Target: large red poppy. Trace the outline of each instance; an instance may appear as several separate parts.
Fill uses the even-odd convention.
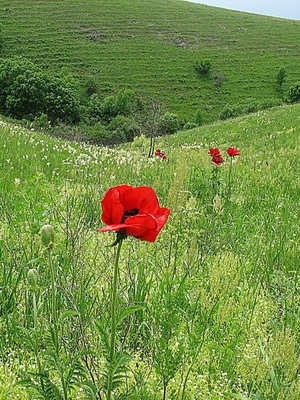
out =
[[[151,242],[155,241],[157,236],[168,219],[171,210],[167,208],[160,208],[156,194],[151,187],[143,186],[134,188],[128,185],[120,185],[109,189],[106,193],[102,201],[102,221],[107,225],[97,231],[99,232],[114,231],[125,234],[127,236],[133,236],[139,239]]]
[[[240,151],[236,148],[231,147],[227,149],[227,154],[231,157],[238,156],[240,155]]]
[[[208,154],[209,154],[213,157],[217,156],[221,156],[220,150],[217,148],[210,148]]]

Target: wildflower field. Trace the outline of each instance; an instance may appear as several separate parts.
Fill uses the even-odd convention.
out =
[[[299,169],[300,104],[277,108],[156,139],[154,157],[148,157],[149,141],[143,136],[135,138],[133,143],[114,148],[98,147],[59,140],[6,122],[0,122],[0,382],[0,399],[64,399],[218,400],[223,398],[263,400],[296,400],[300,399],[299,256],[299,204],[300,194]]]

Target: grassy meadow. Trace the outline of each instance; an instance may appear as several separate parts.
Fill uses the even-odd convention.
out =
[[[299,199],[300,105],[276,108],[157,139],[155,144],[168,158],[148,157],[149,140],[143,136],[122,147],[105,148],[67,142],[3,121],[0,125],[0,297],[0,399],[22,399],[107,399],[106,383],[109,376],[113,378],[113,399],[218,400],[224,398],[247,400],[296,400],[300,399],[299,314]],[[108,247],[114,240],[114,234],[95,232],[102,226],[100,202],[108,188],[125,183],[133,186],[150,185],[158,195],[161,207],[171,208],[170,218],[154,243],[143,242],[129,236],[124,242],[119,261],[119,283],[117,290],[116,362],[107,362],[107,343],[110,336],[110,307],[115,247]],[[54,248],[47,248],[41,244],[40,229],[50,223],[55,231]],[[219,147],[225,162],[218,167],[211,165],[210,147]],[[232,160],[226,155],[226,148],[236,145],[241,154]],[[198,9],[192,5],[184,5],[191,12]],[[36,16],[40,7],[47,3],[37,2]],[[72,6],[66,1],[52,4]],[[163,2],[175,7],[178,1]],[[274,21],[278,25],[290,22]],[[35,275],[27,275],[34,269]]]
[[[82,97],[87,100],[87,90],[95,90],[103,97],[125,89],[132,89],[147,100],[158,99],[168,111],[177,113],[183,121],[193,121],[200,109],[205,123],[216,120],[224,106],[274,98],[284,98],[288,88],[299,80],[300,22],[233,11],[177,0],[153,0],[149,3],[142,0],[60,0],[48,1],[26,0],[4,1],[2,6],[1,57],[24,56],[47,70],[62,74],[72,73],[79,81],[82,89]],[[201,77],[195,70],[195,63],[202,60],[210,60],[212,66],[210,77]],[[279,91],[275,79],[280,68],[286,68],[287,78]]]

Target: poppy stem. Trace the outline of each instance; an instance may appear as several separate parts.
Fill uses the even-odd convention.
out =
[[[51,277],[51,314],[53,327],[53,331],[54,335],[53,336],[54,344],[56,352],[58,352],[58,333],[57,314],[56,293],[55,274],[55,270],[53,265],[52,256],[52,250],[50,246],[47,250],[48,252],[48,260],[50,269]]]
[[[121,234],[121,237],[118,232],[116,241],[117,245],[115,256],[114,264],[113,279],[113,283],[111,303],[111,335],[110,340],[109,359],[109,363],[113,363],[114,358],[115,354],[116,330],[117,324],[116,314],[117,292],[118,283],[119,265],[119,261],[121,248],[123,240],[125,236]],[[107,400],[111,400],[112,390],[112,383],[113,373],[109,373],[107,387]]]
[[[225,198],[226,203],[228,203],[231,192],[231,179],[232,171],[233,157],[231,157],[230,160],[229,172],[228,179],[228,184],[227,188],[226,199]]]

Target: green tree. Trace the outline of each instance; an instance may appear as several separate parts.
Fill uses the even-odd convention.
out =
[[[0,63],[0,109],[3,114],[19,119],[27,119],[32,120],[40,115],[45,114],[52,123],[59,121],[70,123],[79,121],[80,117],[80,104],[73,78],[69,76],[57,77],[44,71],[29,60],[17,57],[15,58],[2,60]]]

